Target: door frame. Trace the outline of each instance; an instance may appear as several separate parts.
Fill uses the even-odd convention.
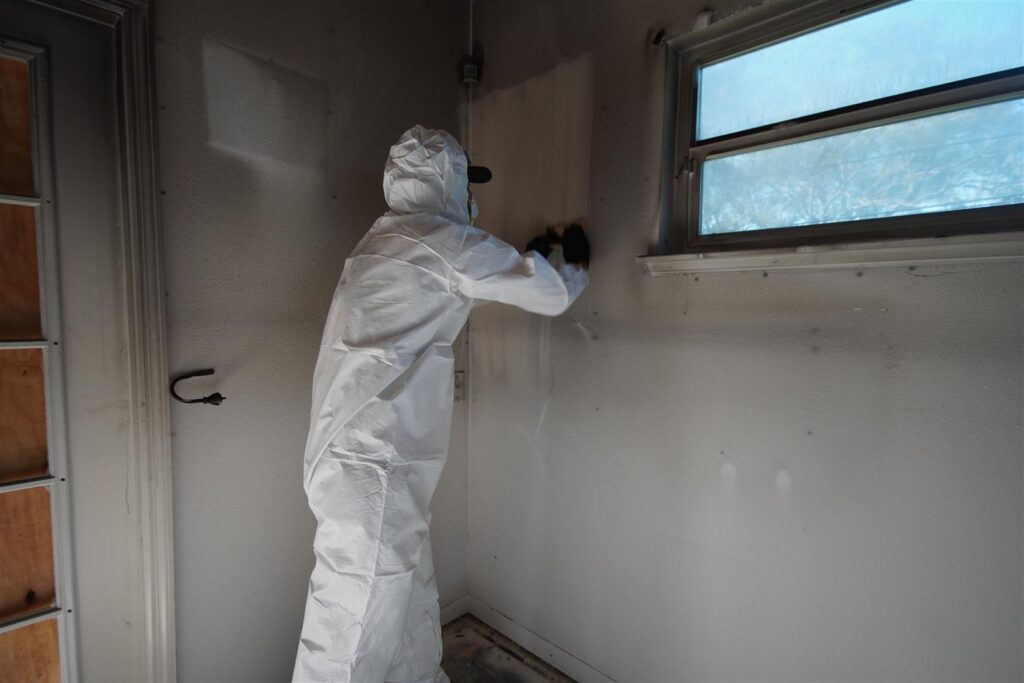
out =
[[[140,508],[137,522],[145,617],[146,669],[149,681],[176,681],[174,602],[172,480],[170,453],[170,417],[166,386],[168,374],[157,163],[152,5],[150,0],[31,0],[31,2],[109,26],[113,31],[117,61],[117,96],[121,202],[121,243],[125,272],[123,313],[128,337],[129,393],[133,480]]]

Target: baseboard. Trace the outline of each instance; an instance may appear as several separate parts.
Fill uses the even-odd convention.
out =
[[[442,625],[447,624],[470,612],[470,603],[471,597],[467,594],[447,604],[440,609],[440,621]]]
[[[535,655],[581,683],[617,683],[613,679],[597,670],[501,613],[474,597],[467,595],[442,609],[442,622],[447,609],[454,613],[456,607],[467,607],[458,616],[467,612],[501,633]]]

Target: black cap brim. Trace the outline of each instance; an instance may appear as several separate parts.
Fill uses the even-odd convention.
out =
[[[467,174],[469,183],[474,184],[481,184],[489,182],[492,178],[492,172],[486,166],[469,165],[468,167]]]

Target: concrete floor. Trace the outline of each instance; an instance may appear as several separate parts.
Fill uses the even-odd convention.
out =
[[[576,683],[571,679],[474,617],[465,615],[443,627],[443,642],[444,650],[442,666],[453,683]]]

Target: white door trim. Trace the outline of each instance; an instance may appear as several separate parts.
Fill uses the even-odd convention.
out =
[[[125,319],[127,328],[134,483],[139,503],[138,535],[145,616],[146,669],[149,681],[176,681],[174,602],[172,479],[169,442],[170,422],[166,385],[168,379],[161,241],[159,226],[154,102],[152,8],[149,0],[32,0],[38,4],[112,26],[114,31],[118,73],[118,132],[122,198],[121,209],[121,244],[125,262]]]

